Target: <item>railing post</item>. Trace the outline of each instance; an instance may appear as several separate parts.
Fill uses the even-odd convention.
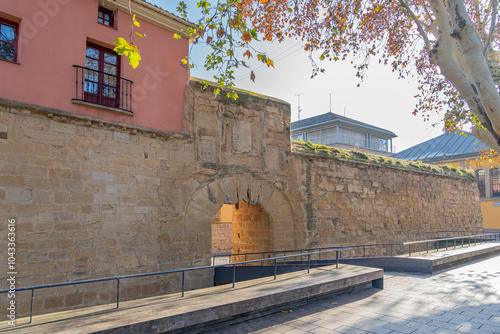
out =
[[[247,259],[247,254],[245,254],[245,262],[248,260]],[[246,262],[245,265],[246,267],[247,265],[247,264]]]
[[[276,280],[277,274],[277,261],[275,258],[274,263],[274,280]]]
[[[182,297],[184,297],[185,285],[185,271],[182,271]]]
[[[456,239],[454,239],[454,249],[456,249]]]
[[[34,292],[34,290],[32,287],[31,292],[31,300],[30,315],[30,319],[29,323],[31,324],[32,323],[33,309]]]
[[[366,247],[367,246],[363,245],[363,258],[367,257],[366,256]]]
[[[79,100],[78,99],[78,67],[75,67],[76,84],[75,91],[75,99]]]
[[[448,241],[447,238],[445,242],[446,242],[445,246],[446,244],[446,250],[448,250]]]
[[[309,274],[310,270],[310,253],[308,256],[308,271],[307,271]]]
[[[117,308],[119,308],[119,302],[120,294],[119,296],[120,290],[120,280],[118,277],[117,282]]]
[[[339,251],[341,256],[341,251],[337,250],[336,253],[336,268],[338,268],[339,264]]]
[[[429,244],[430,243],[426,242],[427,253],[429,253]]]
[[[286,258],[282,259],[284,260],[284,265],[286,265]],[[286,256],[286,252],[283,252],[283,256]]]
[[[391,258],[393,255],[393,244],[389,245],[391,246]]]
[[[411,258],[411,244],[409,244],[409,255]]]
[[[232,286],[234,289],[235,285],[235,266],[233,263],[233,279]]]

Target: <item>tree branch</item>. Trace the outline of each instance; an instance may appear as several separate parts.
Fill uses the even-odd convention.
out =
[[[417,29],[424,40],[426,49],[428,53],[429,55],[430,53],[432,48],[429,40],[427,35],[424,30],[420,21],[415,14],[408,5],[405,0],[398,0],[401,5],[408,13],[416,24],[417,25]]]
[[[496,27],[496,23],[498,12],[497,14],[498,1],[496,0],[491,0],[491,10],[492,14],[490,26],[490,29],[487,40],[485,42],[483,50],[483,54],[486,54],[488,49],[495,34]]]

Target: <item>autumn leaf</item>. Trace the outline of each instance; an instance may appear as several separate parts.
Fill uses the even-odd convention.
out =
[[[268,58],[266,60],[266,64],[269,68],[270,67],[272,66],[274,69],[274,64],[272,60]]]
[[[243,66],[248,68],[249,67],[246,63],[245,61],[241,61],[241,62]]]
[[[253,57],[250,51],[248,49],[243,55],[243,56],[247,56],[248,60],[249,59],[252,57]]]
[[[141,34],[137,32],[135,32],[136,35],[141,38],[145,38],[146,36],[146,34]]]
[[[242,35],[242,39],[247,43],[249,43],[250,42],[252,38],[250,34],[250,33],[247,32]]]
[[[251,71],[250,79],[254,82],[255,82],[255,79],[256,77],[253,71]]]
[[[210,44],[212,42],[213,38],[214,37],[209,36],[208,38],[207,36],[206,44]]]

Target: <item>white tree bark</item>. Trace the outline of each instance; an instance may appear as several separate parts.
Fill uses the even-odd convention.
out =
[[[477,115],[486,131],[475,128],[474,134],[494,150],[500,153],[500,97],[483,53],[483,46],[478,37],[477,31],[466,10],[462,0],[448,0],[446,4],[441,0],[430,0],[438,28],[438,40],[429,54],[430,62],[440,67],[441,72],[454,86],[466,101],[472,112]]]

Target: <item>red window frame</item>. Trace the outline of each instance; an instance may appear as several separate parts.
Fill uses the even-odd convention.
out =
[[[90,48],[97,49],[99,53],[98,58],[93,58],[86,54],[86,67],[90,69],[85,70],[84,101],[115,108],[119,108],[120,104],[119,93],[120,95],[120,58],[113,50],[91,43],[87,43],[87,49]],[[105,60],[105,53],[116,55],[116,64],[108,63]],[[106,65],[110,65],[116,68],[116,74],[109,74],[105,73],[105,69]],[[98,70],[94,69],[87,66],[87,62],[88,58],[92,61],[97,61],[98,65]],[[109,97],[109,92],[114,90],[114,97]]]
[[[12,43],[8,41],[2,40],[1,35],[0,33],[0,42],[10,44],[12,44],[14,48],[14,52],[13,59],[8,59],[0,57],[0,59],[13,62],[17,62],[18,56],[18,49],[19,31],[19,27],[18,23],[12,22],[12,21],[1,18],[0,19],[0,28],[1,30],[1,25],[5,25],[13,27],[15,36],[14,39],[14,43]]]
[[[98,11],[98,23],[108,26],[113,27],[115,27],[115,21],[114,12],[110,10],[103,7],[99,6]],[[108,15],[109,19],[106,19],[106,15]]]

